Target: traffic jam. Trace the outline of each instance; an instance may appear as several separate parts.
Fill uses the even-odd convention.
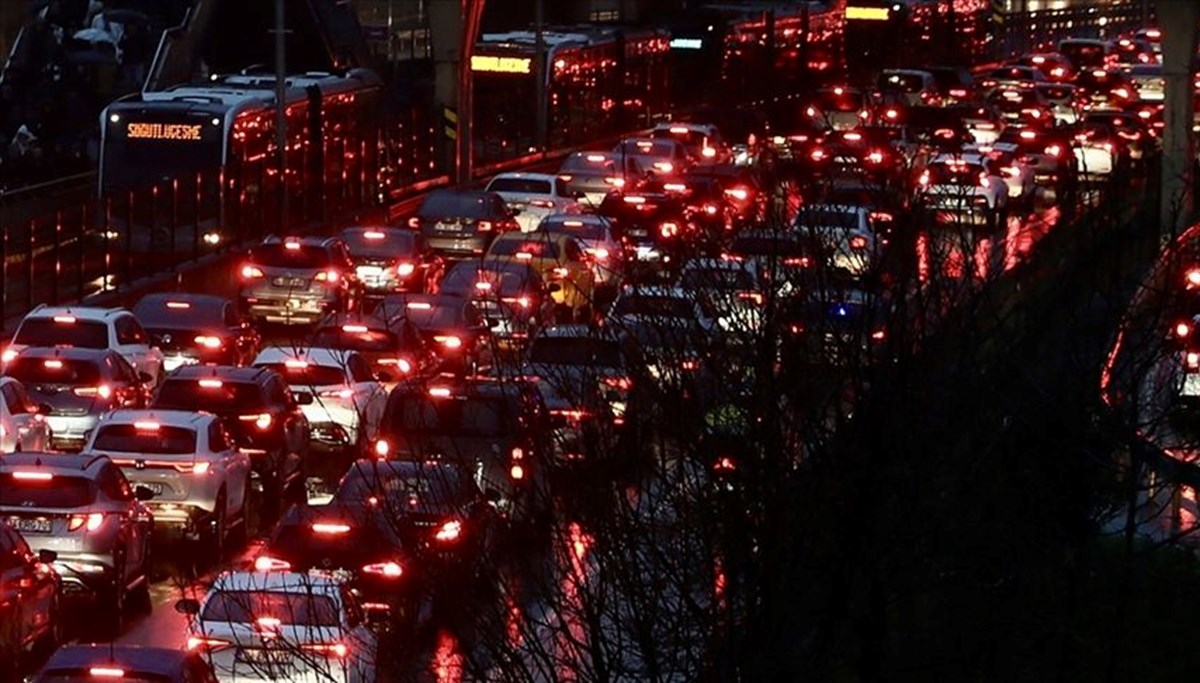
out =
[[[1113,39],[1067,39],[1006,62],[973,69],[932,64],[882,70],[868,83],[830,83],[776,104],[752,130],[682,115],[604,146],[570,152],[550,169],[503,172],[476,186],[434,189],[394,224],[358,224],[322,234],[280,234],[255,245],[206,291],[154,291],[126,308],[39,306],[28,312],[0,354],[0,588],[0,660],[32,681],[384,681],[501,665],[494,656],[476,664],[477,630],[512,630],[509,623],[464,626],[472,613],[496,612],[520,621],[573,571],[599,581],[587,553],[606,544],[604,525],[588,525],[616,497],[649,497],[662,486],[646,483],[685,459],[710,496],[728,496],[759,458],[745,436],[758,420],[796,421],[849,377],[913,351],[904,302],[935,282],[980,280],[1008,269],[1095,188],[1136,174],[1159,154],[1163,101],[1159,31],[1147,29]],[[768,383],[779,410],[756,415],[749,400]],[[1178,335],[1190,340],[1194,323],[1179,322]],[[957,244],[958,256],[937,251],[936,244]]]

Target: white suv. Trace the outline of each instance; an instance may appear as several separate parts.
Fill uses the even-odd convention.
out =
[[[534,231],[543,218],[557,213],[580,213],[581,209],[576,198],[570,191],[565,181],[557,175],[549,174],[513,172],[497,174],[488,184],[485,191],[498,193],[509,208],[516,213],[515,219],[522,232]]]
[[[40,305],[27,314],[18,328],[11,343],[0,356],[0,362],[7,364],[27,347],[68,347],[92,349],[111,349],[127,360],[137,372],[147,374],[150,386],[157,386],[163,378],[163,352],[150,344],[150,338],[130,310],[119,308],[75,307],[52,307]]]
[[[827,265],[857,277],[867,274],[877,262],[881,245],[872,227],[869,209],[865,207],[835,204],[814,204],[805,207],[797,214],[795,228],[803,237],[820,245],[823,256]]]
[[[155,526],[178,532],[186,538],[197,538],[218,554],[223,553],[230,530],[245,524],[250,467],[250,457],[236,448],[220,419],[213,414],[169,410],[123,409],[105,414],[92,431],[84,451],[105,454],[120,467],[132,485],[146,487],[155,494],[148,506],[154,511]]]
[[[994,228],[1002,227],[1006,219],[1009,190],[1005,180],[993,172],[980,154],[939,154],[931,161],[918,179],[918,189],[924,209],[939,213],[947,213],[974,221],[981,221]]]

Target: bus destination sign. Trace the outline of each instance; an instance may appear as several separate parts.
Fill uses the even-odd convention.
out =
[[[200,141],[202,125],[198,124],[173,124],[138,122],[128,122],[126,129],[126,137],[130,139],[183,141]]]

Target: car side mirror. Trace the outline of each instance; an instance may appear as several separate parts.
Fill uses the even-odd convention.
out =
[[[140,501],[147,501],[153,499],[156,495],[154,491],[148,487],[139,485],[134,487],[134,494],[136,499]]]
[[[57,551],[46,549],[42,549],[38,551],[38,561],[44,564],[50,564],[56,561],[58,557]]]
[[[184,598],[175,602],[174,607],[176,612],[187,615],[194,615],[198,614],[200,608],[199,601],[189,598]]]
[[[314,395],[310,392],[293,392],[293,398],[298,405],[310,405],[314,403]]]

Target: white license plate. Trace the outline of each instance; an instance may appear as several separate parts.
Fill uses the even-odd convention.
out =
[[[463,228],[460,224],[454,223],[442,223],[438,222],[435,227],[438,232],[461,232]]]
[[[1185,396],[1200,396],[1200,374],[1196,373],[1188,373],[1185,377],[1181,394]]]
[[[359,277],[370,278],[377,278],[382,277],[385,271],[383,267],[377,266],[360,266],[356,269]]]
[[[40,518],[22,518],[18,517],[10,520],[13,527],[23,533],[32,533],[47,534],[52,532],[52,523],[50,519]]]

